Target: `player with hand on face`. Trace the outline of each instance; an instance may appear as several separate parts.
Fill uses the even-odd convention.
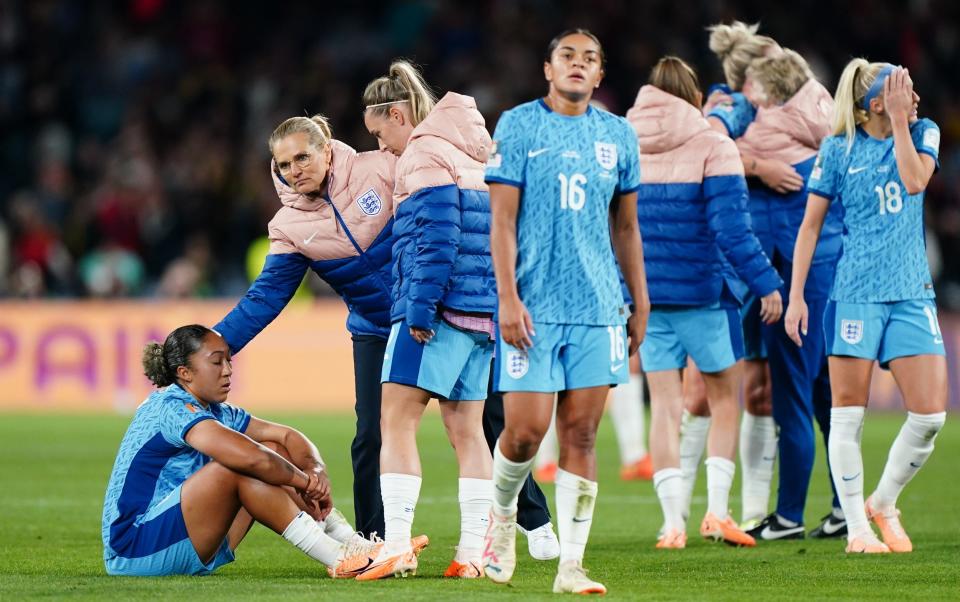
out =
[[[484,552],[485,574],[496,582],[507,583],[516,567],[515,544],[517,497],[553,415],[554,395],[559,392],[556,414],[560,453],[556,482],[560,561],[553,592],[604,593],[607,588],[587,576],[582,564],[597,495],[595,437],[610,386],[628,381],[627,360],[643,339],[649,306],[636,210],[636,191],[640,181],[636,138],[626,120],[591,106],[589,100],[603,78],[604,53],[597,38],[585,30],[569,30],[550,41],[543,69],[549,88],[546,97],[517,106],[501,115],[494,137],[496,148],[486,167],[492,213],[491,242],[498,292],[498,334],[494,386],[504,393],[506,424],[494,450],[494,504]],[[636,309],[627,319],[617,269],[618,261]]]
[[[843,206],[843,251],[823,318],[833,400],[828,451],[832,475],[848,525],[847,553],[912,552],[913,545],[902,525],[896,504],[903,489],[931,455],[937,435],[944,425],[947,400],[947,366],[925,247],[923,223],[924,192],[938,164],[940,130],[932,120],[918,118],[919,99],[907,69],[884,63],[871,63],[857,57],[846,66],[836,89],[834,135],[824,140],[810,178],[806,212],[796,241],[790,298],[785,323],[786,333],[800,346],[810,331],[810,310],[803,296],[819,236],[832,201]],[[891,447],[886,465],[873,494],[863,501],[864,479],[860,442],[872,373],[876,362],[892,371],[908,412],[906,421]],[[883,541],[878,540],[868,521],[877,525]]]

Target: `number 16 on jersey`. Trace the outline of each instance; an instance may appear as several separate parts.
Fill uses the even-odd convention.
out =
[[[580,211],[585,206],[585,192],[583,187],[586,183],[587,179],[585,175],[580,173],[575,173],[569,176],[561,173],[558,177],[560,181],[560,203],[561,209],[566,210]]]

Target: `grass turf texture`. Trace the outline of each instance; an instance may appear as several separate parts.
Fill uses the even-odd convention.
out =
[[[453,555],[459,532],[455,461],[437,415],[426,416],[419,439],[425,477],[413,532],[429,534],[432,545],[422,554],[418,577],[369,583],[329,580],[321,567],[262,526],[256,525],[239,548],[236,562],[207,577],[123,578],[106,576],[101,558],[100,519],[103,494],[115,452],[129,418],[113,416],[3,416],[0,420],[0,599],[17,600],[24,598],[222,600],[246,598],[294,600],[387,598],[436,599],[548,598],[557,562],[535,562],[527,555],[525,538],[518,536],[519,565],[512,584],[505,587],[486,581],[444,580],[440,576]],[[950,419],[937,442],[937,451],[900,500],[904,521],[917,549],[913,554],[880,557],[846,556],[840,540],[761,543],[757,549],[735,549],[701,540],[696,532],[705,507],[705,478],[701,470],[690,524],[687,550],[655,551],[655,534],[662,518],[650,482],[620,482],[615,441],[610,423],[605,419],[599,436],[600,492],[585,564],[615,599],[891,599],[896,598],[957,599],[960,595],[960,517],[955,507],[960,491],[955,460],[960,454],[960,420]],[[353,429],[352,416],[271,416],[301,429],[318,444],[330,467],[335,499],[348,518],[352,516],[349,446]],[[863,440],[868,494],[878,480],[889,446],[902,422],[902,415],[869,414]],[[820,447],[806,517],[808,531],[829,508],[829,493]],[[739,517],[739,497],[733,494],[731,504]],[[547,486],[548,498],[553,505],[553,487]]]

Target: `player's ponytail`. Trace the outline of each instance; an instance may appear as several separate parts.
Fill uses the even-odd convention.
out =
[[[765,55],[771,46],[776,46],[777,42],[773,38],[757,34],[759,23],[750,25],[740,21],[735,21],[731,24],[717,24],[707,28],[710,33],[709,40],[709,48],[718,58],[721,62],[727,83],[731,89],[738,91],[742,89],[745,79],[746,70],[752,61]]]
[[[883,67],[885,63],[870,63],[862,58],[854,58],[845,67],[840,77],[835,95],[835,114],[833,128],[834,135],[846,137],[848,151],[852,146],[854,139],[856,127],[866,122],[869,118],[869,107],[863,108],[862,102],[878,74]]]
[[[363,102],[367,110],[376,115],[387,115],[390,105],[401,102],[409,102],[411,119],[414,126],[422,122],[430,112],[436,103],[436,99],[417,67],[408,61],[400,59],[393,62],[390,66],[388,75],[376,79],[368,84],[363,94]]]
[[[306,133],[311,144],[321,150],[327,146],[332,138],[332,129],[327,118],[320,113],[310,118],[299,116],[286,119],[272,133],[268,140],[268,146],[272,155],[276,144],[281,140],[293,134],[300,133]]]
[[[156,387],[164,387],[176,382],[177,368],[189,365],[189,358],[202,347],[203,339],[206,335],[215,332],[203,325],[194,324],[180,327],[169,334],[162,345],[157,342],[148,343],[143,349],[142,360],[145,375]]]

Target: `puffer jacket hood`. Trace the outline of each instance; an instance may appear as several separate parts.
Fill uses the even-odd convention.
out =
[[[744,153],[783,161],[792,165],[805,161],[817,153],[822,139],[831,134],[831,118],[835,105],[830,94],[822,84],[811,77],[784,105],[759,108],[754,121],[737,141],[738,148]]]
[[[485,127],[485,122],[472,97],[452,92],[448,92],[437,104],[424,120],[413,131],[409,142],[426,137],[436,137],[448,142],[471,158],[481,163],[485,163],[492,145],[492,141]]]
[[[626,117],[637,133],[641,153],[649,153],[658,154],[670,151],[684,144],[698,134],[711,128],[699,110],[680,98],[651,85],[645,85],[640,89],[634,105],[627,113]]]

